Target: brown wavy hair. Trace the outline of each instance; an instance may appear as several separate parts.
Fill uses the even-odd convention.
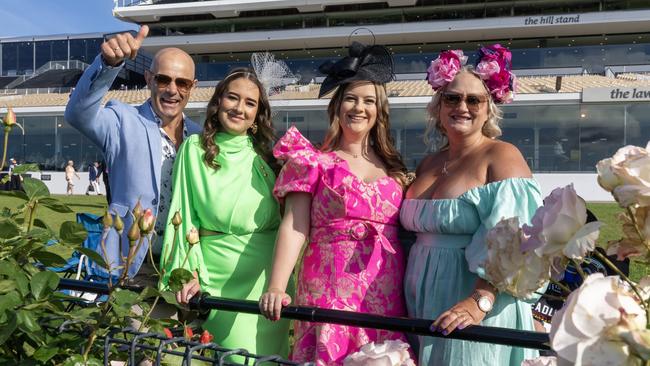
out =
[[[399,153],[395,148],[394,140],[390,133],[389,107],[385,85],[372,82],[375,88],[377,97],[376,101],[377,113],[376,122],[369,133],[370,145],[385,165],[387,170],[388,175],[396,180],[404,187],[408,185],[409,181],[406,175],[407,171]],[[339,118],[339,111],[346,91],[354,82],[340,85],[332,97],[328,107],[328,112],[330,125],[323,143],[322,150],[327,152],[337,149],[340,145],[342,134]]]
[[[268,97],[263,86],[252,69],[248,68],[235,68],[227,76],[216,85],[214,92],[208,104],[206,117],[203,130],[201,134],[201,145],[205,152],[203,158],[204,162],[207,166],[216,170],[220,167],[216,159],[219,153],[219,147],[215,141],[216,133],[224,131],[222,124],[218,119],[219,103],[222,97],[225,93],[230,83],[237,79],[244,78],[254,83],[259,88],[259,96],[258,109],[255,121],[257,125],[257,131],[254,135],[250,129],[246,132],[252,137],[254,149],[271,168],[277,173],[279,170],[279,166],[272,153],[272,149],[275,138],[275,132],[272,123],[270,104]]]

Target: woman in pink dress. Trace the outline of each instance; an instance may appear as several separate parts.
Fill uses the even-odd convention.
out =
[[[328,107],[330,126],[321,150],[317,149],[292,126],[274,147],[274,155],[285,163],[275,185],[274,194],[284,205],[284,215],[279,231],[268,290],[260,299],[260,308],[265,316],[273,321],[279,319],[282,307],[292,302],[285,289],[304,244],[307,243],[299,270],[295,303],[299,305],[391,316],[406,316],[402,282],[405,266],[405,258],[397,237],[399,212],[406,180],[406,171],[390,135],[387,98],[384,83],[393,79],[391,56],[384,47],[353,44],[350,48],[350,55],[336,62],[322,65],[320,71],[328,75],[321,88],[319,97],[338,87]],[[291,357],[296,362],[314,362],[318,365],[341,365],[347,355],[356,352],[366,343],[405,339],[401,333],[329,324],[297,321],[294,326],[295,342]]]

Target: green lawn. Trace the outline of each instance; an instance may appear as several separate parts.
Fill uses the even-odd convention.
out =
[[[42,220],[57,232],[61,224],[66,221],[76,221],[75,213],[80,213],[82,212],[102,215],[107,205],[105,196],[96,196],[74,195],[70,196],[64,195],[52,195],[52,197],[59,199],[70,207],[75,212],[65,214],[52,211],[50,209],[42,207],[37,208],[37,218]],[[0,209],[5,207],[14,208],[20,205],[23,201],[19,199],[5,196],[0,196]]]

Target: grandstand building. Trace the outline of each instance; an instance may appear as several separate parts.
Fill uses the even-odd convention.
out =
[[[312,141],[321,141],[327,126],[326,99],[317,99],[320,77],[316,68],[326,60],[344,55],[351,39],[385,45],[393,52],[398,79],[388,85],[393,132],[399,149],[408,167],[412,170],[427,152],[421,138],[427,119],[425,109],[432,93],[424,78],[427,65],[442,49],[463,49],[470,57],[480,44],[501,43],[513,51],[513,68],[518,76],[519,92],[513,103],[504,107],[503,139],[517,145],[546,192],[562,184],[575,183],[577,191],[588,200],[610,200],[609,195],[597,187],[594,164],[627,144],[645,146],[650,136],[650,3],[642,0],[534,0],[508,1],[468,0],[222,0],[200,1],[163,0],[115,0],[114,16],[122,20],[149,25],[150,33],[143,46],[149,55],[164,47],[173,46],[185,49],[195,59],[200,86],[193,94],[187,112],[192,117],[201,121],[213,86],[230,68],[247,65],[253,51],[269,51],[285,61],[302,79],[271,98],[275,112],[274,122],[279,134],[294,124]],[[62,120],[68,93],[18,95],[9,88],[0,93],[0,108],[13,104],[24,129],[23,145],[9,154],[21,160],[38,162],[48,169],[61,170],[59,159],[53,167],[46,160],[68,148],[74,153],[69,157],[86,167],[92,147]],[[148,91],[128,89],[111,91],[108,96],[136,104],[146,99]],[[5,40],[0,39],[2,76],[28,74],[20,61],[9,61],[10,67],[5,66]],[[32,71],[38,67],[33,56]],[[67,130],[64,139],[60,130]]]

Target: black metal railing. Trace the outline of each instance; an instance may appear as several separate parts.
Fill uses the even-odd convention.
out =
[[[282,317],[287,319],[338,324],[395,331],[428,336],[498,344],[543,350],[550,350],[548,334],[545,333],[484,326],[473,326],[463,329],[458,329],[446,336],[430,330],[432,320],[394,317],[319,308],[298,306],[288,306],[282,309]],[[227,299],[209,296],[206,292],[202,296],[193,298],[190,302],[190,308],[204,312],[215,309],[226,311],[260,314],[258,303],[253,301]],[[65,289],[103,294],[109,293],[106,284],[68,279],[61,279],[59,288]],[[128,287],[129,290],[140,291],[142,288]]]

